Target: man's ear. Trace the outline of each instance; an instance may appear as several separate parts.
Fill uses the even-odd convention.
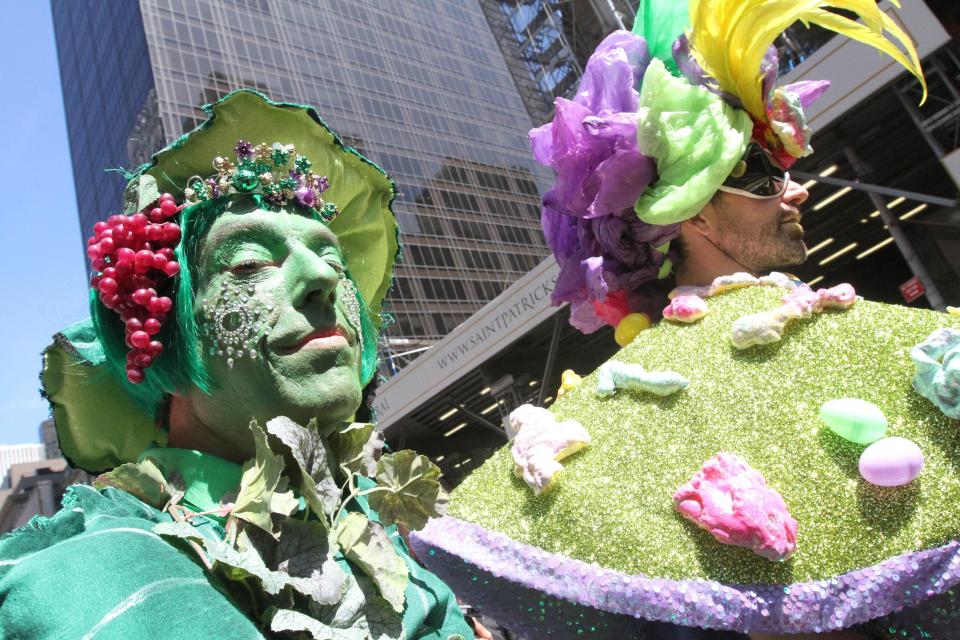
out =
[[[694,233],[703,236],[711,236],[713,231],[712,216],[712,204],[708,203],[703,210],[691,218],[681,223],[681,232],[687,234]]]

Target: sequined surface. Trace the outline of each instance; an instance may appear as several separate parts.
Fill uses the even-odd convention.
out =
[[[883,617],[906,606],[913,620],[937,618],[949,621],[958,616],[938,594],[950,597],[960,579],[960,543],[952,542],[942,547],[900,555],[873,566],[855,570],[831,579],[779,585],[737,585],[708,580],[671,580],[621,573],[516,542],[503,535],[451,517],[432,520],[426,528],[410,535],[415,551],[424,564],[452,587],[456,593],[510,628],[538,627],[538,623],[521,610],[505,608],[503,599],[513,592],[530,590],[579,610],[579,621],[601,619],[608,623],[624,617],[696,627],[744,632],[791,633],[814,633],[847,628]],[[906,627],[913,623],[902,613],[882,620],[888,629],[896,624]],[[486,575],[492,586],[477,588],[478,576]],[[551,628],[541,620],[540,625],[546,631]]]
[[[450,514],[540,549],[629,574],[676,579],[704,578],[726,583],[785,585],[827,579],[913,551],[941,546],[960,536],[960,427],[912,390],[909,349],[942,325],[960,328],[960,319],[952,315],[860,301],[849,311],[828,312],[790,324],[780,343],[737,351],[729,343],[730,326],[739,316],[778,307],[783,291],[775,287],[751,287],[711,298],[711,313],[695,326],[674,326],[664,322],[645,332],[615,358],[641,365],[650,370],[673,369],[691,381],[689,388],[665,398],[626,392],[604,400],[594,396],[595,375],[562,397],[552,409],[558,419],[578,419],[594,438],[591,447],[569,458],[553,492],[536,498],[513,474],[509,448],[504,448],[465,481],[452,496]],[[717,451],[732,451],[744,457],[782,496],[799,524],[796,555],[779,564],[756,556],[748,550],[721,544],[680,517],[673,509],[671,494]],[[927,459],[922,475],[909,486],[885,489],[868,485],[859,476],[856,465],[863,447],[840,439],[819,422],[818,409],[825,401],[845,397],[859,398],[879,405],[891,423],[887,435],[906,437],[918,444]]]

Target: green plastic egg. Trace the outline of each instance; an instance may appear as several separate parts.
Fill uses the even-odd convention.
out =
[[[865,445],[878,441],[885,436],[887,430],[888,422],[881,409],[874,404],[860,399],[852,398],[842,398],[825,402],[820,409],[820,416],[830,429],[838,435],[854,443]]]

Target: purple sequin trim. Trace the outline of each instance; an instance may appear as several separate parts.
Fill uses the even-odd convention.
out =
[[[707,580],[667,580],[626,574],[545,551],[453,517],[431,520],[425,529],[410,535],[417,556],[457,592],[460,575],[443,565],[451,555],[507,581],[544,592],[550,596],[608,612],[657,621],[676,621],[680,611],[688,625],[717,629],[778,633],[820,632],[850,627],[920,603],[927,598],[944,592],[960,582],[960,544],[956,540],[938,548],[896,556],[878,564],[826,580],[798,583],[786,586],[725,584]]]

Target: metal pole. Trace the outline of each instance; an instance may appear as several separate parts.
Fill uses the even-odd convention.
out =
[[[495,424],[484,417],[470,410],[460,403],[453,403],[458,409],[466,415],[474,420],[482,426],[495,433],[505,439],[506,439],[506,434],[503,429],[503,428]]]
[[[868,196],[876,208],[912,272],[921,282],[925,290],[925,294],[930,305],[936,310],[944,311],[946,307],[945,302],[935,283],[929,274],[919,255],[915,252],[909,239],[903,230],[897,217],[889,210],[881,197],[873,191],[867,191]],[[858,177],[872,182],[872,170],[868,164],[860,158],[850,145],[843,145],[843,151]]]
[[[803,180],[813,180],[819,183],[851,188],[856,190],[896,197],[903,197],[907,199],[939,206],[952,208],[958,206],[958,200],[954,198],[947,198],[911,191],[844,179],[824,176],[805,172],[795,172],[791,171],[789,176]]]
[[[538,398],[538,406],[543,406],[547,388],[548,380],[552,374],[555,363],[562,328],[561,323],[561,316],[557,313],[554,317],[554,324],[550,347],[541,383],[540,392]]]

